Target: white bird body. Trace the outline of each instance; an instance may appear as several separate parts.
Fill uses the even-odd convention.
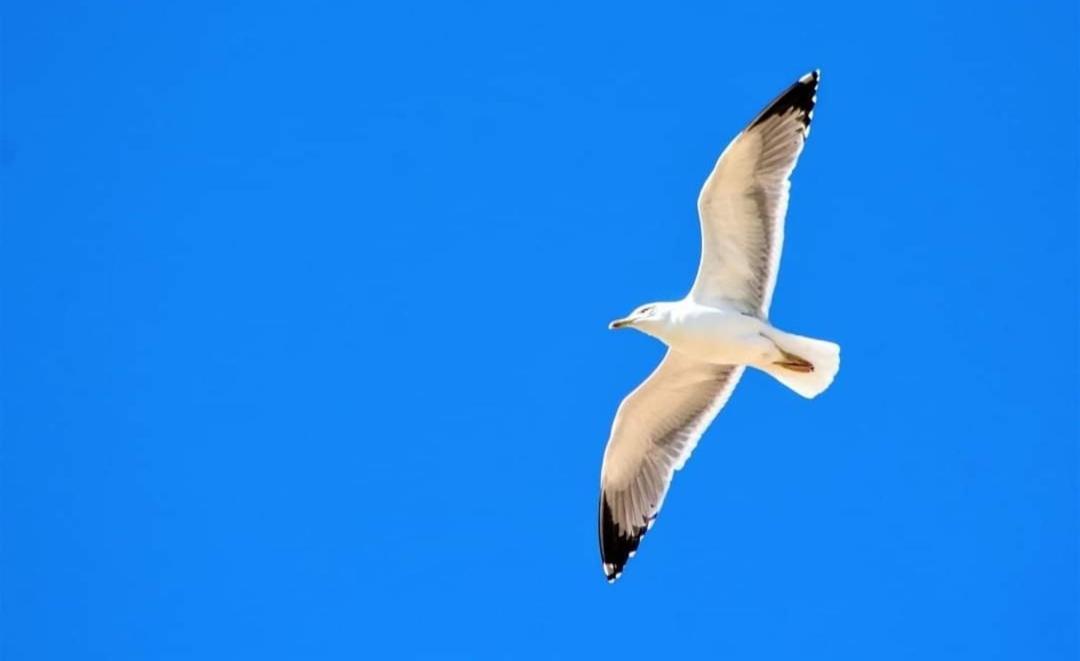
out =
[[[838,367],[839,347],[833,343],[786,333],[754,315],[740,311],[737,305],[722,302],[717,306],[701,304],[689,297],[677,302],[653,304],[654,309],[634,322],[634,328],[660,340],[672,350],[693,360],[720,366],[751,366],[769,373],[804,397],[813,398],[830,385]],[[791,370],[782,366],[794,358],[803,360],[810,364],[809,371],[799,371],[789,374]]]
[[[839,368],[839,345],[781,331],[770,324],[768,314],[778,274],[792,172],[805,143],[816,99],[819,71],[806,74],[764,109],[726,148],[707,179],[698,200],[703,252],[691,292],[681,301],[648,304],[610,325],[614,328],[631,327],[663,341],[670,349],[654,372],[620,403],[604,455],[601,482],[599,534],[603,569],[609,581],[616,580],[660,510],[676,470],[681,469],[707,427],[727,401],[747,366],[763,370],[802,396],[813,398],[830,386]]]
[[[659,314],[659,319],[637,324],[640,330],[660,340],[673,350],[700,361],[720,365],[750,365],[761,367],[781,358],[775,343],[769,339],[770,325],[757,318],[741,312],[733,307],[714,307],[697,303],[689,298],[667,306],[666,314]]]

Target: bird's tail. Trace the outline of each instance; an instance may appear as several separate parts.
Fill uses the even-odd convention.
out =
[[[840,347],[835,343],[782,332],[773,329],[770,336],[782,353],[781,359],[763,367],[766,372],[803,397],[814,398],[829,387],[838,371],[840,364]]]

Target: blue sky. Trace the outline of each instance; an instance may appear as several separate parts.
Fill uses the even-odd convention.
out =
[[[2,225],[0,229],[2,441],[2,650],[5,659],[706,658],[755,659],[1075,659],[1078,650],[1077,331],[1078,34],[1076,2],[946,3],[921,0],[873,6],[795,2],[663,4],[205,3],[3,3]],[[697,190],[726,142],[778,91],[814,66],[824,71],[813,133],[794,179],[785,253],[772,316],[777,325],[842,343],[845,363],[833,388],[808,403],[757,373],[748,376],[679,476],[656,526],[618,584],[607,586],[600,571],[595,526],[599,463],[617,402],[652,369],[663,349],[645,336],[607,332],[605,323],[642,302],[682,296],[698,260]]]

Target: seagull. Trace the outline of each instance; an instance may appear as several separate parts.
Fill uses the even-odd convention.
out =
[[[840,347],[834,343],[787,333],[769,324],[768,313],[779,269],[791,175],[808,135],[821,71],[815,70],[803,76],[761,111],[723,152],[701,190],[698,201],[702,248],[698,271],[690,292],[680,301],[649,303],[610,324],[611,329],[632,328],[658,339],[668,346],[667,353],[651,375],[622,401],[617,411],[602,462],[599,516],[599,537],[602,566],[608,582],[615,582],[657,516],[676,471],[682,468],[702,435],[733,392],[747,365],[763,371],[803,397],[814,398],[831,384],[839,368]]]

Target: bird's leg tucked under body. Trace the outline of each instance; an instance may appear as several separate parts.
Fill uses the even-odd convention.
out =
[[[774,339],[761,332],[761,336],[766,338],[780,354],[780,360],[774,360],[771,364],[799,373],[811,373],[815,369],[813,363],[795,354],[789,352],[780,347]]]
[[[773,364],[796,372],[805,373],[809,373],[814,371],[814,365],[810,362],[796,355],[786,352],[778,347],[784,360],[774,362]]]

